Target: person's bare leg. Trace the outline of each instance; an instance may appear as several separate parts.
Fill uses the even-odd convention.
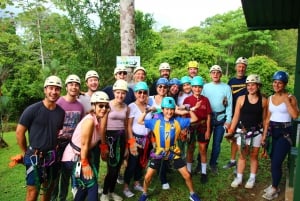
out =
[[[29,186],[28,184],[27,188],[26,199],[26,201],[36,201],[38,198],[38,191],[36,187],[37,186]]]
[[[156,170],[149,167],[148,168],[146,174],[144,178],[143,189],[144,193],[147,193],[147,191],[153,176],[156,172]]]

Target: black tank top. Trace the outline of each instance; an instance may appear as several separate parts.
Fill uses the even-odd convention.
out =
[[[263,111],[262,104],[262,96],[260,95],[258,100],[255,104],[251,104],[248,99],[248,94],[247,96],[246,94],[245,99],[243,106],[241,107],[240,114],[240,121],[245,128],[257,127],[258,125],[262,125],[262,115]]]

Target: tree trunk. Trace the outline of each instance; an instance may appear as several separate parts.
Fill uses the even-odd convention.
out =
[[[135,15],[134,0],[120,0],[120,25],[121,45],[121,56],[135,56],[136,54],[136,43],[135,36],[136,38],[135,29]],[[131,67],[127,68],[128,72],[127,81],[130,82],[132,81],[132,74],[133,68]]]

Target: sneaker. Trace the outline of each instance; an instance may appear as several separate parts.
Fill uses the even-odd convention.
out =
[[[200,197],[195,193],[191,194],[193,195],[190,195],[189,199],[192,201],[201,201]]]
[[[255,182],[255,178],[249,178],[246,184],[245,183],[245,188],[250,189],[252,189],[254,186]]]
[[[271,190],[265,193],[262,197],[268,200],[272,200],[278,197],[278,192],[274,189],[272,188]]]
[[[207,175],[208,174],[201,174],[200,182],[203,184],[207,183],[208,180]]]
[[[79,189],[75,187],[71,189],[72,195],[73,193],[73,198],[75,198],[76,194],[78,190]]]
[[[170,188],[170,187],[169,183],[166,183],[162,185],[162,189],[165,190],[169,190]]]
[[[232,167],[235,167],[236,165],[236,161],[232,162],[230,161],[225,165],[223,167],[224,169],[228,169]]]
[[[100,186],[98,186],[98,193],[99,195],[102,194],[103,190],[104,189]]]
[[[135,185],[134,186],[134,190],[143,192],[143,187],[139,184]]]
[[[272,189],[272,185],[271,185],[266,188],[264,190],[265,193],[271,192],[273,188]],[[280,188],[277,188],[277,193],[280,193]]]
[[[239,179],[236,177],[231,184],[231,187],[236,188],[240,185],[241,185],[242,181],[243,180]]]
[[[140,197],[138,201],[147,201],[148,200],[148,196],[147,195],[143,193]]]
[[[114,193],[109,193],[109,198],[115,201],[121,201],[124,199],[122,197],[113,192]]]
[[[120,184],[124,184],[124,179],[122,175],[119,175],[117,179],[117,183]]]
[[[128,198],[133,197],[134,196],[134,192],[133,194],[128,188],[124,190],[123,189],[123,194]]]
[[[100,201],[109,201],[109,196],[106,194],[102,194],[100,198]]]

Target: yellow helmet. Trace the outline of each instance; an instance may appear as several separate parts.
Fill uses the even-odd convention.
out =
[[[199,66],[199,63],[196,61],[192,61],[188,62],[187,68],[197,68],[198,70]]]

